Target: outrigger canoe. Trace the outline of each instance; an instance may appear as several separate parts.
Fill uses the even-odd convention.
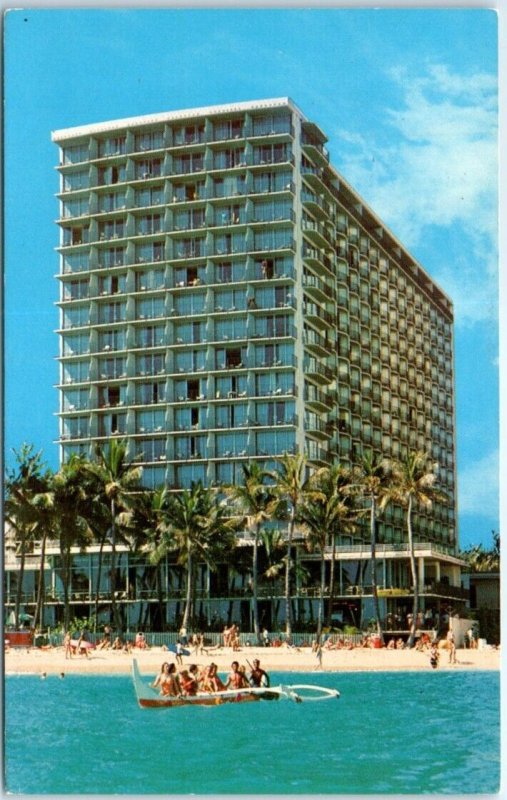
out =
[[[159,695],[158,691],[143,681],[136,659],[132,661],[132,676],[136,695],[138,703],[141,708],[168,708],[191,705],[214,706],[227,703],[252,702],[263,700],[271,700],[288,699],[298,703],[333,699],[337,699],[341,696],[338,690],[312,685],[299,684],[293,685],[281,685],[267,688],[248,688],[237,690],[226,690],[214,693],[201,692],[194,696],[171,697]]]

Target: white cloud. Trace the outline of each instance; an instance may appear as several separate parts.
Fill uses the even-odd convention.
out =
[[[478,461],[469,464],[458,474],[458,505],[460,514],[475,514],[493,518],[498,517],[499,495],[499,450],[493,450]]]
[[[385,109],[384,125],[364,136],[348,131],[337,131],[338,138],[345,144],[344,173],[397,236],[412,250],[432,231],[454,228],[454,241],[460,243],[449,253],[444,253],[431,268],[432,275],[454,299],[457,323],[467,323],[491,318],[495,313],[498,292],[497,281],[497,132],[496,79],[490,75],[463,76],[450,73],[445,66],[433,65],[423,75],[412,77],[402,68],[391,70],[390,76],[403,94],[400,108]],[[385,125],[390,133],[389,146],[385,144]]]

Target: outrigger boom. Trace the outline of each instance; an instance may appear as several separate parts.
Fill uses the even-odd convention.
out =
[[[298,703],[326,700],[341,697],[338,690],[312,685],[301,684],[256,688],[249,688],[219,691],[215,693],[201,692],[194,696],[183,696],[179,697],[167,696],[162,696],[153,688],[145,683],[142,679],[136,659],[132,661],[132,676],[138,704],[142,708],[166,708],[190,705],[199,705],[212,706],[235,702],[253,702],[261,700],[269,700],[288,699]],[[307,692],[313,692],[314,696],[301,695],[300,691]]]

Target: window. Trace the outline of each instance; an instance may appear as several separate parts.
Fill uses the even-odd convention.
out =
[[[166,341],[164,325],[151,325],[149,326],[136,328],[136,347],[151,347],[163,345]]]
[[[98,147],[98,153],[99,157],[105,157],[124,154],[126,153],[126,139],[125,135],[120,137],[110,137],[104,140],[99,140]]]
[[[163,218],[161,214],[151,214],[140,217],[137,216],[135,230],[136,234],[147,235],[161,232],[162,228],[162,222]]]
[[[62,203],[62,218],[69,218],[82,216],[88,214],[89,210],[89,202],[88,198],[79,198],[77,199],[69,200]]]
[[[213,156],[213,169],[226,169],[246,165],[246,158],[244,148],[232,148],[227,150],[216,151]]]
[[[147,159],[136,162],[135,167],[135,179],[145,179],[162,176],[162,159]]]
[[[63,284],[63,300],[73,300],[85,298],[89,296],[88,287],[88,280],[73,280]]]
[[[123,163],[122,165],[114,165],[98,168],[98,185],[113,185],[126,180],[126,167]]]
[[[214,140],[238,139],[244,135],[243,126],[243,119],[232,120],[215,122],[213,126],[213,136]]]
[[[164,356],[160,354],[144,354],[136,357],[136,375],[144,376],[147,375],[163,374],[165,371]]]
[[[293,233],[291,228],[275,228],[265,231],[254,231],[254,250],[275,250],[289,248],[293,249],[294,245],[293,238]]]
[[[270,164],[275,163],[280,163],[291,160],[292,154],[290,144],[282,143],[284,144],[279,144],[256,146],[253,149],[253,161],[254,165]]]
[[[203,142],[205,139],[205,131],[204,124],[199,124],[195,125],[190,125],[179,127],[174,130],[174,142],[176,145],[181,144],[190,144]]]
[[[77,190],[87,188],[90,186],[89,173],[89,169],[81,170],[66,174],[62,178],[63,190],[64,192]]]
[[[87,142],[82,144],[75,145],[62,148],[62,163],[66,165],[82,162],[88,160],[89,156],[89,151]]]
[[[175,156],[173,161],[172,174],[189,174],[201,171],[204,169],[204,153],[190,153],[179,156]]]
[[[112,247],[114,248],[100,249],[98,252],[98,261],[100,267],[108,267],[124,265],[126,262],[126,247]]]
[[[165,254],[165,246],[163,241],[158,242],[152,242],[136,245],[135,256],[137,263],[144,263],[164,260]]]
[[[253,118],[253,132],[254,136],[267,135],[278,133],[291,133],[291,118],[290,114],[281,114],[277,115],[265,115]]]
[[[90,320],[90,309],[86,306],[80,306],[77,308],[71,308],[63,313],[63,328],[77,328],[83,325],[87,325]]]
[[[156,131],[147,133],[137,134],[135,137],[135,151],[148,151],[162,148],[164,146],[163,135],[163,131]]]
[[[101,194],[99,197],[99,210],[102,212],[108,212],[126,208],[126,196],[125,192],[121,191],[120,192]]]
[[[253,188],[255,193],[268,193],[282,191],[286,189],[290,189],[292,185],[292,173],[289,171],[283,171],[281,172],[261,172],[254,175],[254,181]]]
[[[144,207],[161,204],[163,200],[163,186],[157,186],[155,187],[150,187],[136,190],[135,195],[135,205],[138,207]]]

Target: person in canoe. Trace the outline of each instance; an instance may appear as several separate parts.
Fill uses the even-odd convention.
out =
[[[162,665],[161,670],[159,674],[152,685],[153,688],[160,687],[160,694],[166,696],[181,696],[181,689],[178,676],[176,670],[175,664],[173,663],[164,662]]]
[[[227,683],[225,685],[225,690],[230,688],[235,689],[249,688],[249,685],[244,673],[240,669],[238,661],[233,661],[231,665],[231,672],[228,679]]]
[[[270,686],[270,680],[268,674],[261,668],[259,659],[253,659],[253,666],[251,670],[250,675],[249,681],[251,686],[257,688],[262,688]]]
[[[217,673],[217,664],[211,663],[203,675],[202,680],[202,690],[208,692],[217,692],[222,691],[226,688]]]
[[[182,691],[185,696],[196,696],[198,688],[198,684],[196,679],[194,675],[190,673],[188,669],[184,669],[180,671],[179,680]]]

